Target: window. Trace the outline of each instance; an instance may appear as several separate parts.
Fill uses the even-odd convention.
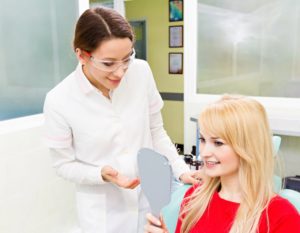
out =
[[[114,8],[114,0],[89,0],[89,4],[91,8],[97,7],[101,7]]]
[[[221,0],[212,1],[206,0],[198,0],[197,28],[198,34],[197,38],[198,42],[197,57],[198,55],[197,70],[197,93],[214,94],[221,94],[225,92],[234,92],[254,96],[277,97],[300,97],[300,1],[295,1],[292,3],[288,1],[262,0],[227,1]]]
[[[300,136],[300,22],[300,2],[265,0],[248,0],[244,1],[218,0],[214,1],[204,0],[190,0],[185,2],[185,24],[189,26],[184,29],[184,38],[186,42],[184,56],[184,66],[185,136],[185,143],[189,144],[190,138],[194,130],[194,124],[190,122],[190,117],[197,117],[203,106],[219,98],[220,93],[235,93],[253,96],[263,104],[267,110],[272,130],[276,134],[294,136]]]
[[[72,50],[72,40],[74,25],[78,16],[78,7],[77,1],[45,0],[41,1],[37,0],[19,1],[0,0],[0,74],[0,120],[41,113],[45,96],[45,94],[70,73],[75,67],[77,62]]]

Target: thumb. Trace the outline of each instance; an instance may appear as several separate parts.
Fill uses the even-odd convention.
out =
[[[115,177],[118,176],[118,171],[114,169],[111,167],[107,170],[107,175]]]
[[[117,170],[114,169],[110,166],[106,166],[102,168],[102,175],[107,176],[109,176],[116,177],[118,174]]]
[[[168,230],[165,222],[162,215],[160,215],[159,219],[162,225],[161,226],[164,231],[164,233],[168,233]]]

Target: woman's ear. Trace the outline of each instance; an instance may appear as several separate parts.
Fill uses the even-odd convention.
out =
[[[80,48],[76,48],[75,52],[76,54],[76,56],[79,62],[83,65],[85,65],[86,61],[86,57],[83,52]]]

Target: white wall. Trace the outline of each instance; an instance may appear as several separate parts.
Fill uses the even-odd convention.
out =
[[[34,115],[32,116],[5,121],[0,121],[0,233],[78,233],[78,228],[76,227],[75,194],[74,185],[57,177],[51,166],[51,160],[47,149],[42,142],[42,126],[43,119],[42,115]],[[79,0],[78,3],[79,14],[89,7],[89,0]],[[0,79],[0,88],[4,80]],[[4,70],[0,68],[0,73]],[[24,87],[21,92],[24,92]]]
[[[7,121],[0,122],[0,233],[70,233],[76,232],[75,221],[76,223],[75,203],[74,198],[75,194],[73,185],[57,177],[51,166],[51,161],[47,148],[43,145],[41,136],[42,130],[41,124],[42,120],[41,116],[30,117]]]

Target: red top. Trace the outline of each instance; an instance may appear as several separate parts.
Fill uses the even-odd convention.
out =
[[[237,210],[240,204],[222,199],[217,192],[215,192],[209,205],[209,208],[205,212],[203,216],[198,221],[196,225],[191,229],[189,233],[228,233],[231,227]],[[269,226],[270,226],[269,233],[300,233],[300,215],[292,204],[288,201],[280,196],[276,195],[271,201],[268,208]],[[259,227],[259,233],[267,233],[268,231],[267,223],[266,218],[266,209],[262,214]],[[186,192],[185,197],[190,196],[197,187],[193,186]],[[180,233],[180,228],[182,223],[179,218],[178,220],[175,233]]]

